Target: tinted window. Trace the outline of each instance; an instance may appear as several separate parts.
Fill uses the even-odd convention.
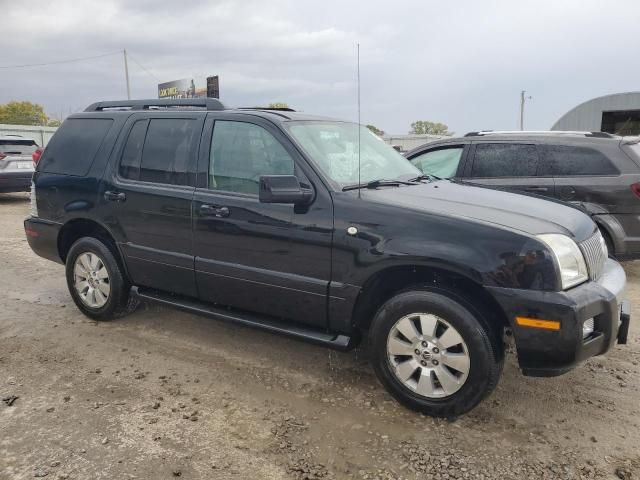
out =
[[[284,148],[270,133],[260,126],[248,123],[228,121],[216,121],[212,139],[209,174],[209,188],[213,189],[258,195],[259,179],[260,175],[294,175],[294,161]]]
[[[122,154],[119,170],[119,174],[124,178],[135,179],[139,178],[141,154],[147,127],[147,120],[140,120],[135,123],[130,132]]]
[[[112,119],[77,118],[66,120],[58,130],[49,143],[38,166],[38,170],[46,172],[82,176],[87,174],[99,149],[113,122]]]
[[[0,153],[8,154],[23,155],[27,155],[33,153],[37,149],[37,145],[34,140],[26,139],[17,139],[15,140],[0,140]]]
[[[196,143],[196,121],[192,119],[150,119],[141,159],[139,179],[143,181],[170,184],[189,184],[188,172]]]
[[[545,151],[547,163],[549,164],[553,175],[561,176],[592,175],[606,175],[617,174],[618,172],[605,155],[598,151],[589,147],[571,146],[546,146]]]
[[[535,145],[503,144],[478,144],[476,148],[472,170],[472,177],[520,177],[535,176],[537,167],[538,157]]]
[[[410,161],[424,173],[436,176],[440,178],[450,178],[455,176],[463,151],[463,147],[458,147],[454,148],[449,148],[430,151],[413,158]]]

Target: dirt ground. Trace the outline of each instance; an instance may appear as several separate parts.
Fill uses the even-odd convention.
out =
[[[455,421],[435,420],[401,408],[379,385],[368,363],[365,349],[342,354],[289,339],[155,306],[143,306],[128,318],[101,324],[80,315],[67,292],[63,267],[35,256],[29,248],[21,224],[30,207],[27,194],[0,195],[0,399],[0,455],[0,480],[46,477],[54,479],[299,479],[306,478],[433,479],[640,478],[640,262],[625,263],[629,281],[627,296],[634,304],[630,342],[561,377],[546,380],[522,377],[513,355],[509,355],[501,381],[495,393],[471,413]]]

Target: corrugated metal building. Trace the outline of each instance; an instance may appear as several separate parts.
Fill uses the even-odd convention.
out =
[[[640,135],[640,92],[628,92],[603,96],[589,100],[577,106],[565,114],[552,126],[551,130],[578,131],[600,131],[625,135]]]
[[[383,134],[382,139],[388,144],[397,147],[400,151],[405,152],[427,143],[446,137],[442,136],[425,134],[411,134],[399,135]]]

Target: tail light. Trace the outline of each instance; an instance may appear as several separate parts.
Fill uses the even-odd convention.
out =
[[[0,160],[4,159],[7,155],[3,153],[0,153]]]
[[[43,149],[41,148],[37,148],[32,154],[32,158],[35,165],[37,165],[40,159],[43,152]]]
[[[638,182],[631,185],[630,186],[630,187],[632,191],[636,196],[640,198],[640,182]]]

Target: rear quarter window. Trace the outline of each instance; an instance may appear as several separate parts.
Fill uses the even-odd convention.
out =
[[[49,143],[37,169],[43,172],[79,176],[83,176],[87,174],[104,139],[113,123],[112,119],[77,118],[66,120],[59,129]]]
[[[544,147],[545,160],[554,176],[609,175],[616,175],[619,173],[617,169],[605,155],[592,147],[572,146],[548,145]]]

